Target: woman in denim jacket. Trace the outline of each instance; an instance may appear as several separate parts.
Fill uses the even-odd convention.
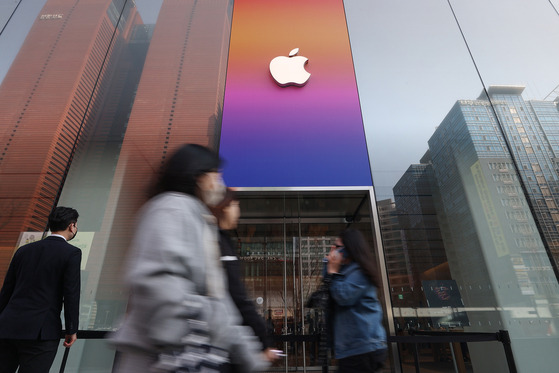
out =
[[[326,281],[330,281],[330,292],[333,309],[331,317],[333,332],[335,358],[338,359],[339,373],[355,373],[374,372],[381,368],[387,356],[386,334],[382,324],[383,315],[381,305],[378,299],[377,291],[379,284],[373,255],[362,233],[356,229],[348,228],[336,240],[328,256]]]

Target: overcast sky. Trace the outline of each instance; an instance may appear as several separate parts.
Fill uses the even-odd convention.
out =
[[[447,1],[441,0],[344,0],[345,7],[374,179],[378,199],[391,198],[391,189],[411,163],[417,163],[427,149],[427,141],[435,129],[458,99],[477,99],[483,88]],[[559,7],[559,0],[478,0],[452,1],[453,6],[485,85],[526,85],[525,99],[544,99],[559,83],[559,17],[553,6]],[[34,20],[47,0],[23,0],[0,38],[0,81],[2,80]],[[145,23],[155,23],[162,0],[135,0]],[[3,26],[17,4],[18,0],[0,0],[0,25]]]

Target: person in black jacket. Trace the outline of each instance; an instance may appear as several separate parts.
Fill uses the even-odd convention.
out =
[[[266,358],[270,361],[276,360],[281,352],[271,348],[271,342],[268,336],[266,324],[264,320],[258,313],[252,300],[248,299],[245,286],[241,277],[241,270],[239,261],[237,256],[237,252],[227,231],[231,230],[236,228],[240,217],[240,210],[239,201],[235,199],[235,194],[233,190],[228,188],[223,200],[214,207],[210,209],[218,221],[219,230],[219,244],[221,251],[221,260],[227,276],[229,292],[243,319],[243,325],[249,326],[261,341]]]
[[[69,347],[75,342],[78,329],[79,314],[81,250],[67,242],[75,237],[78,230],[77,225],[78,213],[75,209],[64,207],[56,207],[49,216],[48,223],[52,234],[46,238],[20,247],[15,253],[8,269],[0,295],[0,373],[13,373],[19,367],[19,373],[47,373],[54,360],[60,341],[62,326],[60,315],[64,304],[65,329],[64,347]]]

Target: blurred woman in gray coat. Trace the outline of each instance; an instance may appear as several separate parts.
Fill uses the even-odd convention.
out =
[[[222,200],[226,189],[219,172],[220,160],[217,155],[205,147],[189,144],[178,149],[163,167],[154,195],[141,209],[134,238],[128,254],[128,259],[125,269],[125,280],[130,292],[128,310],[121,328],[110,338],[120,353],[114,368],[117,373],[129,372],[139,373],[152,371],[160,352],[181,351],[191,330],[192,321],[208,329],[209,344],[227,351],[231,362],[241,365],[246,372],[265,369],[268,365],[257,340],[246,327],[240,326],[242,321],[228,293],[225,275],[220,263],[220,253],[215,219],[208,209]]]

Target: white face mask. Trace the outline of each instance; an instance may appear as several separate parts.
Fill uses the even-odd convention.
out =
[[[199,185],[201,195],[201,199],[207,206],[211,207],[215,206],[220,203],[223,199],[225,195],[226,191],[226,186],[223,181],[219,173],[215,176],[209,174],[205,175],[205,180],[201,183]]]

